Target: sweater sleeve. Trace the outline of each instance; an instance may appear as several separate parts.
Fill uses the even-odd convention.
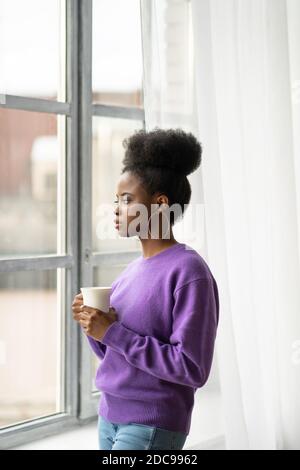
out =
[[[210,372],[213,356],[214,346],[219,316],[219,302],[217,286],[214,278],[192,280],[175,291],[174,295],[175,301],[172,314],[173,314],[172,332],[169,338],[169,343],[165,343],[152,336],[143,336],[126,327],[119,321],[112,323],[103,336],[102,342],[123,355],[130,364],[158,378],[171,382],[198,388],[203,386],[207,380]]]
[[[98,357],[98,358],[103,359],[105,355],[106,351],[106,345],[105,345],[91,337],[87,335],[86,336],[91,347],[94,352]]]

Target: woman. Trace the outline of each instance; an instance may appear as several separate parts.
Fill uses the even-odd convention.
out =
[[[82,326],[92,349],[101,360],[95,380],[98,389],[102,391],[99,409],[99,447],[104,450],[139,449],[182,449],[190,430],[195,391],[206,383],[210,372],[219,317],[219,301],[217,284],[206,262],[194,249],[175,240],[172,229],[174,224],[183,213],[190,200],[191,189],[187,176],[201,164],[202,147],[194,136],[179,129],[162,130],[157,128],[149,132],[139,130],[123,143],[126,150],[123,162],[124,166],[117,187],[116,228],[122,237],[139,236],[142,248],[142,255],[130,263],[113,282],[110,300],[111,307],[108,313],[82,305],[82,295],[75,296],[73,307],[74,317]],[[183,212],[169,210],[175,205]]]

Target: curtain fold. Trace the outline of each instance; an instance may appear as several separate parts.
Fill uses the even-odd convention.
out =
[[[209,259],[222,285],[223,321],[220,333],[219,358],[228,448],[275,449],[300,447],[300,369],[292,359],[293,346],[300,336],[300,291],[299,240],[298,236],[299,208],[297,200],[294,146],[294,128],[289,31],[288,1],[250,0],[246,2],[237,0],[192,0],[195,49],[199,134],[207,147],[203,165],[203,177]],[[232,399],[232,393],[237,399],[236,404]]]
[[[197,109],[195,97],[195,76],[191,8],[191,3],[186,0],[141,0],[141,14],[144,69],[144,88],[145,126],[148,131],[156,127],[165,128],[180,128],[197,134],[198,130],[197,119]],[[178,221],[174,228],[174,235],[205,254],[206,249],[202,178],[201,167],[188,177],[193,190],[190,203],[185,213],[183,221]]]
[[[157,126],[162,128],[173,127],[180,127],[186,130],[197,131],[197,122],[194,83],[193,41],[191,15],[191,5],[189,1],[185,0],[141,0],[141,12],[142,34],[144,65],[144,100],[146,129],[150,130]]]
[[[196,196],[190,203],[203,202],[205,209],[205,243],[199,244],[216,276],[220,291],[221,311],[217,345],[218,366],[221,384],[227,449],[295,449],[300,448],[300,238],[299,140],[300,110],[300,62],[298,50],[300,25],[299,0],[142,0],[146,128],[161,127],[181,127],[195,133],[203,145],[203,158],[200,170],[193,175],[192,190]]]

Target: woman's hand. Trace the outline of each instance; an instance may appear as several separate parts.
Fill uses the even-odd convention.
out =
[[[72,305],[73,317],[74,321],[75,319],[78,323],[81,317],[81,311],[82,313],[81,307],[83,304],[83,294],[81,293],[77,295],[75,295]]]
[[[106,331],[112,323],[118,320],[117,314],[114,308],[110,307],[107,313],[95,308],[90,307],[83,305],[83,297],[81,293],[75,296],[72,306],[73,314],[73,318],[80,323],[84,331],[87,335],[92,337],[97,340],[101,341]]]

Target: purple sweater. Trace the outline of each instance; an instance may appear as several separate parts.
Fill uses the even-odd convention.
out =
[[[219,317],[219,300],[217,284],[206,262],[193,248],[183,243],[178,243],[147,259],[142,255],[130,263],[113,282],[110,303],[116,310],[119,319],[108,328],[101,342],[87,337],[94,352],[101,360],[96,376],[95,384],[102,393],[100,399],[99,414],[113,423],[126,423],[133,422],[189,434],[195,391],[206,383],[210,372]]]

